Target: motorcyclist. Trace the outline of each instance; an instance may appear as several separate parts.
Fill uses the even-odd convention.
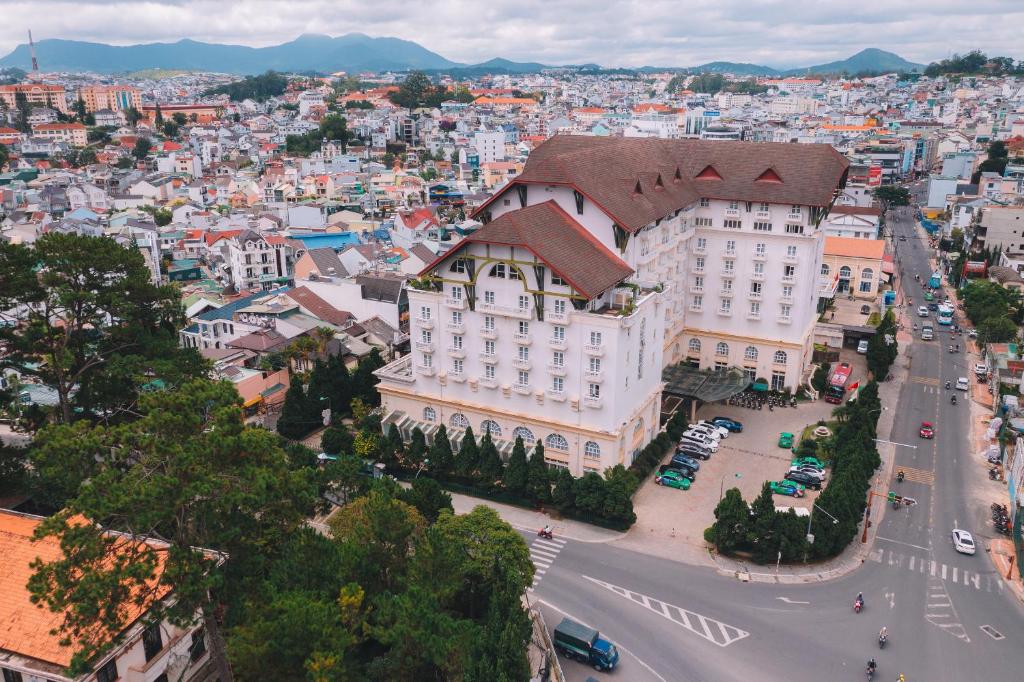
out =
[[[946,381],[945,384],[945,389],[948,390],[949,390],[951,386],[951,382],[950,381]]]
[[[951,397],[951,404],[954,404],[954,406],[957,402],[957,398],[955,394],[954,393]]]
[[[877,665],[875,659],[871,658],[868,662],[867,667],[868,670],[873,673],[876,671]]]
[[[899,470],[897,476],[897,481],[899,482],[903,482],[905,478],[905,474],[903,470]]]
[[[887,638],[887,627],[883,626],[880,631],[879,634],[879,639],[883,639]]]
[[[864,600],[863,595],[862,593],[858,593],[858,595],[855,601],[855,603],[859,603],[862,608],[864,605]]]

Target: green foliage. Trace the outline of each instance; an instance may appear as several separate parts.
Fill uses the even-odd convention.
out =
[[[145,137],[139,137],[136,142],[133,148],[132,153],[135,159],[141,161],[148,155],[153,145],[149,138]]]
[[[4,145],[0,143],[0,169],[3,169],[7,162],[10,156],[8,148]]]
[[[194,349],[180,349],[176,335],[184,320],[179,295],[173,286],[155,286],[150,280],[150,272],[139,250],[125,248],[108,238],[52,233],[37,238],[32,248],[0,242],[0,310],[27,303],[25,324],[0,329],[0,341],[9,348],[5,361],[55,389],[59,398],[55,418],[67,424],[74,416],[116,422],[133,417],[140,392],[157,379],[172,387],[204,374],[207,367]]]
[[[527,460],[525,446],[521,437],[517,436],[503,479],[505,487],[513,494],[522,497],[526,495],[528,487],[529,465]]]
[[[0,442],[0,496],[10,495],[17,492],[24,492],[27,486],[28,466],[27,449],[10,445]]]
[[[341,116],[332,114],[324,117],[321,121],[319,128],[304,135],[287,135],[286,140],[286,151],[291,154],[307,156],[313,152],[319,150],[323,140],[340,142],[343,150],[354,135],[347,128],[347,120]]]
[[[763,485],[761,492],[751,505],[750,509],[751,513],[748,525],[747,543],[753,547],[754,560],[760,563],[765,563],[775,559],[778,545],[778,541],[775,536],[776,516],[775,505],[770,483],[766,481]]]
[[[980,344],[1010,341],[1018,337],[1017,326],[1014,321],[1020,320],[1023,306],[1020,294],[989,280],[978,280],[971,282],[961,290],[965,312],[978,329],[978,340]]]
[[[750,520],[750,513],[748,505],[743,499],[739,489],[731,488],[725,492],[723,499],[719,502],[714,511],[716,520],[712,527],[711,535],[714,543],[722,554],[730,554],[744,545],[748,537]]]
[[[319,406],[307,395],[301,377],[293,373],[277,425],[277,431],[286,438],[298,440],[304,437],[322,425]]]
[[[435,435],[429,451],[430,469],[440,476],[448,475],[452,470],[454,465],[454,458],[446,426],[442,424]]]
[[[178,126],[184,126],[188,121],[187,116],[182,112],[176,112],[172,114],[172,121]]]
[[[874,335],[869,339],[866,357],[868,368],[877,380],[882,380],[886,377],[891,366],[898,355],[898,344],[896,340],[897,325],[892,310],[889,310],[878,326]]]
[[[421,71],[412,71],[400,85],[398,91],[392,92],[389,96],[390,100],[398,106],[409,109],[424,107],[437,107],[442,102],[453,97],[447,88],[434,86],[427,75]]]
[[[883,185],[876,188],[873,193],[875,198],[880,202],[883,208],[883,213],[892,207],[899,206],[907,206],[910,202],[910,193],[907,187],[899,185]]]
[[[405,452],[406,458],[411,464],[419,465],[427,456],[427,449],[424,432],[417,426],[412,430],[410,442]]]
[[[248,99],[262,102],[273,97],[279,97],[285,92],[288,82],[286,77],[273,71],[268,71],[261,75],[250,76],[238,81],[210,89],[203,93],[206,96],[222,94],[228,95],[231,101],[242,101]]]
[[[574,507],[576,503],[576,488],[573,478],[567,468],[558,468],[554,476],[554,488],[552,492],[552,502],[557,509],[564,512]]]
[[[1024,74],[1024,61],[1018,62],[1015,66],[1013,59],[1008,57],[989,57],[979,50],[974,50],[964,55],[954,54],[949,58],[930,63],[924,71],[924,75],[931,77],[954,74],[963,75],[989,75],[994,76],[1005,75]]]
[[[353,450],[354,439],[350,432],[345,426],[339,425],[334,425],[325,430],[321,437],[321,449],[326,453],[332,455],[337,455],[342,453],[351,454]]]
[[[528,462],[527,469],[527,489],[531,498],[543,505],[551,500],[551,479],[545,459],[543,443],[538,440],[535,444],[534,450]]]
[[[38,536],[55,536],[67,552],[56,560],[35,560],[29,586],[33,600],[62,615],[60,629],[76,652],[72,668],[79,671],[125,627],[129,604],[138,597],[152,609],[150,616],[191,623],[197,610],[211,610],[210,591],[219,588],[225,567],[248,563],[301,528],[315,502],[316,489],[311,469],[292,469],[274,433],[244,426],[237,393],[231,383],[197,380],[177,389],[140,396],[138,421],[118,426],[55,425],[43,430],[31,457],[42,466],[68,456],[68,447],[74,447],[73,459],[82,463],[91,458],[91,470],[61,512],[44,520],[37,531]],[[153,585],[174,590],[175,602],[154,601]],[[226,564],[218,565],[218,557],[197,548],[221,551]],[[110,535],[104,529],[127,531],[131,535]],[[168,544],[167,548],[147,542],[155,539]]]
[[[504,466],[490,433],[488,431],[481,440],[480,449],[479,477],[482,484],[489,485],[494,485],[501,477],[503,472]]]
[[[826,362],[818,366],[812,375],[811,384],[814,389],[820,393],[824,393],[828,386],[828,383],[831,371],[831,364]]]
[[[480,452],[473,433],[472,427],[468,426],[463,437],[458,453],[455,458],[455,469],[457,473],[463,476],[469,476],[479,468],[480,462]]]
[[[451,497],[435,480],[424,477],[418,477],[412,483],[411,487],[400,492],[400,496],[403,501],[414,507],[428,522],[433,523],[440,515],[442,511],[453,511]]]

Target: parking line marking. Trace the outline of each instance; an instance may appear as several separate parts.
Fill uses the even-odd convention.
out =
[[[947,574],[947,566],[944,564],[942,564],[941,569],[941,578],[942,580],[946,580]]]
[[[723,648],[750,635],[750,633],[731,625],[666,602],[646,596],[619,586],[584,575],[583,578],[620,596],[632,602],[643,606],[653,612],[673,622],[696,635]],[[666,607],[674,608],[679,611],[681,619],[672,618]],[[694,626],[691,617],[697,619],[700,624],[699,628]],[[711,623],[718,626],[718,633],[712,628]],[[659,605],[654,608],[653,603]],[[722,634],[720,640],[718,634]]]

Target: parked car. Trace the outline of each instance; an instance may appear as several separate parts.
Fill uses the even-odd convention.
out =
[[[960,529],[952,529],[952,538],[954,549],[958,552],[963,554],[974,555],[976,550],[975,543],[970,532]]]
[[[708,424],[691,424],[687,430],[690,432],[700,433],[718,442],[723,438],[722,434],[719,432],[718,428]]]
[[[804,473],[817,479],[820,481],[824,481],[825,477],[825,473],[823,469],[818,468],[812,465],[801,465],[797,466],[791,466],[789,470],[791,472],[797,472]]]
[[[783,477],[786,479],[798,483],[816,490],[820,490],[822,486],[822,481],[810,474],[802,471],[790,471]]]
[[[867,354],[869,347],[869,340],[863,339],[858,342],[857,349],[856,349],[858,354]]]
[[[695,470],[687,466],[677,463],[674,461],[668,464],[661,465],[658,470],[657,476],[660,476],[669,471],[673,471],[678,473],[689,479],[691,482],[695,480],[696,476]]]
[[[691,428],[696,427],[701,427],[713,430],[719,434],[723,438],[727,438],[730,432],[729,429],[723,426],[715,424],[712,421],[700,420],[696,424],[691,426]]]
[[[989,370],[987,365],[984,363],[976,363],[974,366],[974,370],[975,374],[979,376],[983,376],[987,375]]]
[[[921,423],[919,430],[920,437],[927,439],[934,439],[934,427],[932,423],[926,421]]]
[[[778,447],[785,448],[790,448],[793,446],[794,438],[794,434],[787,432],[781,432],[779,436],[778,443]]]
[[[710,421],[733,432],[743,432],[743,425],[742,423],[730,418],[719,416],[715,416]]]
[[[713,453],[718,451],[719,445],[717,441],[700,432],[688,431],[683,434],[680,440],[680,444],[694,444],[702,447]]]
[[[679,444],[676,449],[676,454],[684,455],[695,459],[708,460],[711,456],[711,451],[695,444]]]
[[[791,496],[796,498],[803,497],[805,493],[805,487],[798,483],[788,480],[774,481],[770,482],[770,486],[773,493]]]
[[[681,464],[695,471],[700,470],[700,462],[696,459],[681,453],[678,453],[671,458],[673,463]]]
[[[815,457],[811,456],[795,457],[791,462],[791,466],[797,466],[807,464],[823,469],[825,466],[823,462]]]
[[[956,380],[956,384],[955,386],[956,390],[966,391],[969,390],[969,381],[967,377],[961,377]]]
[[[978,334],[977,330],[972,328],[967,330],[966,331],[968,337],[973,339],[977,338]]]
[[[683,490],[688,490],[691,484],[690,479],[677,471],[671,470],[667,470],[659,475],[655,478],[656,483],[663,486],[676,488]]]
[[[917,312],[919,317],[929,317],[930,314],[927,306],[920,306]]]

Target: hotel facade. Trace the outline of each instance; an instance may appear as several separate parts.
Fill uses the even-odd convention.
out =
[[[568,468],[574,476],[626,464],[657,434],[664,365],[683,362],[705,369],[739,367],[750,379],[765,378],[775,390],[794,389],[803,381],[811,358],[819,299],[834,294],[835,282],[821,276],[824,238],[819,226],[846,180],[847,160],[829,146],[686,140],[555,136],[533,151],[522,174],[494,194],[474,215],[485,225],[427,267],[410,293],[412,352],[378,371],[386,427],[395,422],[406,437],[418,426],[430,439],[442,423],[456,445],[468,425],[478,434],[489,432],[506,455],[519,435],[529,445],[542,440],[549,466]]]

